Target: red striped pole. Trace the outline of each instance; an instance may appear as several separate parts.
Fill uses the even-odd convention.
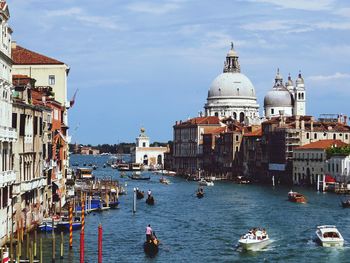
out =
[[[98,263],[102,263],[102,226],[103,225],[99,224],[98,229]]]
[[[84,234],[85,220],[84,216],[85,210],[85,205],[84,196],[82,193],[81,204],[82,209],[81,214],[82,218],[80,219],[82,220],[80,238],[80,263],[84,263]]]
[[[73,245],[73,231],[72,227],[73,225],[73,208],[71,202],[69,205],[69,248],[72,249]]]

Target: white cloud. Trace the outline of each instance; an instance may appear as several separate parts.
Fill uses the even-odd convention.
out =
[[[343,73],[337,72],[331,75],[317,75],[306,77],[311,81],[317,82],[322,81],[330,81],[342,79],[346,79],[350,78],[350,74],[346,73]]]
[[[321,23],[316,23],[315,26],[316,28],[321,29],[325,29],[342,30],[350,30],[350,22],[323,22]]]
[[[101,28],[117,30],[124,30],[125,28],[126,27],[120,25],[115,21],[115,17],[99,16],[93,16],[86,13],[85,11],[80,8],[76,7],[72,7],[72,8],[56,10],[48,11],[47,13],[47,17],[71,17],[71,18],[81,22],[87,26],[96,26]]]
[[[345,17],[350,17],[350,8],[342,8],[335,10],[333,13],[337,15],[339,15]]]
[[[269,21],[265,21],[248,23],[241,26],[243,29],[251,31],[269,31],[284,30],[289,29],[291,28],[290,21],[280,20],[273,20]]]
[[[144,13],[156,15],[162,15],[176,10],[180,8],[180,6],[178,2],[172,2],[160,4],[158,3],[148,2],[136,2],[127,6],[128,9],[134,12]]]
[[[312,11],[329,10],[331,9],[335,1],[336,0],[250,0],[250,2],[266,3],[275,5],[281,8],[286,9],[295,9]]]

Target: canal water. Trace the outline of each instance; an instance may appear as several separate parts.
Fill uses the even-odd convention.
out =
[[[292,190],[303,192],[308,198],[308,204],[297,204],[286,201],[289,188],[254,185],[239,185],[228,182],[215,182],[215,186],[205,188],[205,198],[197,199],[194,194],[198,186],[196,182],[188,182],[181,178],[170,178],[171,185],[159,184],[159,176],[149,173],[143,173],[151,176],[151,181],[134,181],[120,178],[118,171],[103,166],[109,156],[98,157],[73,155],[70,163],[77,163],[81,166],[85,163],[93,163],[100,166],[94,173],[96,177],[112,176],[126,186],[128,194],[120,197],[120,209],[93,213],[86,217],[85,252],[85,262],[97,262],[97,230],[100,223],[103,227],[103,262],[349,262],[350,258],[350,209],[341,209],[338,195],[328,193],[324,194],[308,189],[296,187]],[[273,242],[264,250],[257,252],[245,252],[236,246],[239,237],[251,228],[260,226],[265,228]],[[344,248],[323,248],[316,245],[313,241],[316,225],[333,224],[337,226],[346,241]],[[160,251],[153,260],[145,256],[142,246],[145,238],[145,230],[147,223],[151,225],[161,242]],[[132,214],[132,190],[135,186],[144,191],[151,189],[156,202],[153,207],[146,205],[145,200],[137,200],[137,214]],[[73,251],[68,252],[68,236],[65,236],[65,252],[64,259],[55,262],[79,262],[79,231],[75,231]],[[44,236],[44,252],[45,262],[51,262],[51,234]]]

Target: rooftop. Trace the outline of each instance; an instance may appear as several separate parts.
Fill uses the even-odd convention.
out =
[[[197,125],[219,125],[220,123],[220,121],[218,117],[214,116],[209,116],[207,117],[198,117],[190,119],[186,121],[184,121],[176,122],[175,126],[179,127],[183,127]]]
[[[327,149],[333,147],[343,147],[349,145],[339,140],[328,139],[326,140],[321,140],[304,145],[300,147],[296,148],[296,150],[301,150],[318,149]]]
[[[52,58],[46,56],[27,49],[15,44],[12,48],[12,58],[14,65],[63,65],[64,63]]]

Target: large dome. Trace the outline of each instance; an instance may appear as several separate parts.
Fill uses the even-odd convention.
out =
[[[208,94],[208,98],[220,97],[224,98],[233,97],[250,97],[256,99],[255,90],[253,85],[249,79],[243,74],[236,72],[226,72],[228,73],[223,73],[216,77],[212,83],[209,90]]]
[[[274,89],[274,90],[269,91],[266,95],[264,99],[264,107],[268,107],[266,106],[273,107],[288,107],[293,105],[292,97],[289,91],[285,90],[278,89]]]

